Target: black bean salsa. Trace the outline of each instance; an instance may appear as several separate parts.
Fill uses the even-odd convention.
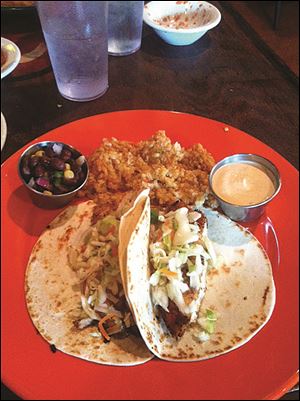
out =
[[[75,150],[67,146],[60,143],[52,143],[41,147],[31,154],[24,156],[21,165],[21,173],[26,183],[34,189],[46,195],[58,195],[70,192],[79,187],[85,180],[87,172],[86,158]]]

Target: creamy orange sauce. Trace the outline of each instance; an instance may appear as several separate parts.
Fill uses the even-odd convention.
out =
[[[232,204],[244,206],[257,204],[269,198],[275,192],[275,188],[273,182],[265,172],[250,164],[244,163],[233,163],[224,166],[217,170],[212,179],[212,186],[215,193],[222,199]]]

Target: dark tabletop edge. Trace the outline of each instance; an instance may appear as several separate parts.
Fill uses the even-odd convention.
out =
[[[12,391],[1,381],[1,400],[21,400],[23,399],[19,397],[19,395],[15,394],[17,393]]]
[[[285,77],[291,84],[297,88],[299,88],[299,78],[279,56],[273,50],[261,37],[252,27],[242,15],[235,9],[230,5],[228,1],[222,1],[223,8],[227,10],[232,15],[235,20],[239,25],[242,31],[251,39],[254,44],[264,55]]]

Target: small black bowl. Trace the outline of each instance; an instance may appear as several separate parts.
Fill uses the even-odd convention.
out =
[[[81,167],[84,174],[84,178],[76,188],[68,192],[61,194],[53,194],[51,195],[45,194],[35,189],[27,183],[31,180],[26,179],[22,172],[22,167],[24,158],[32,155],[36,153],[37,151],[46,149],[50,145],[55,145],[53,144],[62,145],[66,148],[70,150],[76,159],[81,156],[84,156],[80,152],[71,146],[67,144],[61,142],[53,141],[43,141],[30,146],[24,151],[19,159],[18,166],[18,173],[21,180],[28,190],[34,204],[39,207],[49,209],[53,209],[62,207],[69,203],[76,195],[79,190],[84,186],[87,180],[89,172],[88,164],[86,158]]]

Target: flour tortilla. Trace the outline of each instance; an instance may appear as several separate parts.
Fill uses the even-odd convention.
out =
[[[178,341],[171,336],[162,320],[157,318],[151,300],[149,279],[150,273],[148,258],[149,233],[150,225],[150,202],[148,198],[136,229],[129,240],[127,254],[127,295],[135,316],[136,321],[142,336],[149,349],[159,358],[171,361],[199,361],[221,355],[241,346],[251,339],[267,322],[270,318],[275,304],[275,289],[270,261],[258,240],[249,232],[223,215],[209,209],[202,209],[208,221],[208,236],[221,262],[219,268],[209,270],[207,274],[206,292],[200,308],[199,316],[205,315],[206,309],[213,310],[217,316],[214,334],[210,335],[210,340],[203,342],[199,342],[199,335],[202,330],[199,323],[192,323]]]
[[[146,189],[139,194],[136,198],[132,207],[121,217],[119,231],[119,245],[118,252],[121,275],[125,294],[128,303],[130,307],[131,307],[127,291],[127,254],[128,244],[130,240],[132,234],[136,228],[140,223],[142,215],[143,210],[144,210],[149,193],[149,189]]]
[[[81,307],[79,283],[76,275],[68,265],[68,247],[80,244],[84,235],[90,227],[95,204],[91,200],[77,205],[66,208],[47,228],[37,242],[31,254],[26,272],[25,287],[27,307],[33,323],[40,333],[49,344],[54,344],[57,349],[67,354],[90,361],[103,364],[126,366],[141,364],[149,360],[153,357],[140,337],[131,335],[124,339],[117,339],[113,337],[109,343],[104,343],[101,337],[92,337],[98,333],[97,327],[91,327],[81,330],[75,328],[73,322],[76,318],[76,314]]]

